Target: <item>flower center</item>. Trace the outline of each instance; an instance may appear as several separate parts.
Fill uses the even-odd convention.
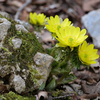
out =
[[[59,24],[57,27],[58,31],[61,27]]]
[[[73,38],[69,38],[68,41],[71,42],[73,41]]]
[[[86,54],[84,54],[84,58],[87,58],[88,55]]]

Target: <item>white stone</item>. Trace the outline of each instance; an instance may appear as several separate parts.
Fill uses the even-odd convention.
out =
[[[22,40],[18,38],[13,38],[12,41],[14,48],[17,48],[15,49],[20,48],[21,44],[22,44]]]
[[[97,47],[100,48],[100,8],[99,10],[95,10],[90,12],[87,14],[83,16],[81,20],[84,25],[88,31],[93,40],[93,44]]]
[[[21,93],[25,91],[25,87],[26,88],[24,79],[21,79],[23,78],[19,75],[12,74],[10,78],[10,86],[13,86],[16,92]]]
[[[0,11],[0,15],[2,15],[2,16],[7,18],[11,18],[11,17],[8,13]]]
[[[11,21],[10,23],[7,19],[3,18],[0,18],[0,39],[1,43],[0,41],[0,46],[2,46],[4,38],[6,37],[8,29],[11,27]]]
[[[20,63],[17,63],[16,66],[16,71],[20,71],[19,72],[21,71],[20,66],[19,68]]]
[[[15,26],[17,31],[20,31],[28,33],[28,31],[24,26],[20,24],[16,24]]]
[[[18,20],[14,20],[19,23],[29,30],[30,29],[29,25],[30,27],[30,24],[24,21]]]

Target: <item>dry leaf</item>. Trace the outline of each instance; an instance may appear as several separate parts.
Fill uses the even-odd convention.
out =
[[[16,0],[14,1],[10,1],[6,3],[11,6],[15,6],[19,8],[20,7],[23,5],[22,3]]]
[[[39,95],[36,95],[36,100],[48,100],[48,93],[45,91],[41,91],[37,94]]]
[[[84,11],[86,12],[87,11],[91,11],[95,9],[92,7],[96,6],[97,3],[100,3],[100,0],[84,0],[83,3],[83,5],[82,6]]]

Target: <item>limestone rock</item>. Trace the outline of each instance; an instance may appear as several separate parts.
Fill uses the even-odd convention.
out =
[[[7,19],[3,18],[0,18],[0,39],[1,43],[0,41],[0,46],[2,46],[3,40],[6,36],[7,34],[8,29],[11,27],[11,21],[10,23]]]
[[[27,28],[26,30],[24,26],[20,24],[16,24],[15,26],[17,31],[20,31],[28,33],[28,31]]]
[[[19,93],[24,92],[26,87],[25,82],[20,75],[18,75],[12,74],[10,77],[10,85],[14,87],[15,91]]]
[[[18,20],[14,20],[19,23],[29,30],[30,29],[29,25],[30,27],[30,24],[24,21]]]
[[[8,13],[0,11],[0,15],[2,15],[2,16],[7,18],[11,18],[11,17]]]
[[[12,69],[10,68],[13,66],[6,65],[2,66],[1,64],[0,67],[0,75],[2,78],[9,74],[10,74]]]
[[[16,66],[16,71],[20,72],[21,70],[20,66],[19,68],[20,63],[17,63]]]
[[[54,60],[53,57],[47,54],[44,54],[37,52],[35,56],[34,57],[34,61],[36,65],[32,66],[33,69],[37,70],[39,75],[43,76],[43,79],[42,77],[39,81],[38,79],[38,85],[40,86],[44,81],[45,83],[47,79],[51,70],[52,66],[51,65]]]
[[[22,40],[18,38],[14,38],[13,37],[12,42],[14,46],[14,48],[20,48],[21,44],[22,44]]]
[[[49,69],[49,67],[52,61],[54,61],[53,57],[47,54],[43,54],[39,52],[38,51],[34,57],[35,64],[38,66],[42,66],[45,67],[46,65]],[[45,66],[43,66],[43,65],[44,65]]]
[[[88,31],[93,40],[93,44],[97,47],[100,48],[100,17],[97,16],[100,16],[100,8],[99,10],[95,10],[90,12],[87,14],[83,16],[81,20],[84,25]]]

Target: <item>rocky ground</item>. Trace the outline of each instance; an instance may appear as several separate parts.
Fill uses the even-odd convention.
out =
[[[16,22],[15,27],[17,31],[21,30],[27,34],[28,30],[32,31],[35,29],[32,26],[25,28],[28,24],[29,23],[24,23],[27,22],[28,21],[28,17],[30,12],[44,13],[47,17],[57,15],[64,19],[67,17],[71,20],[74,25],[75,26],[79,26],[81,29],[86,28],[87,30],[87,35],[89,36],[87,40],[91,45],[92,42],[95,46],[95,48],[98,48],[98,53],[100,56],[100,33],[99,35],[100,29],[100,16],[100,9],[99,11],[100,5],[100,0],[0,0],[0,11],[6,12],[10,14],[11,18],[16,19]],[[46,98],[47,97],[49,97],[49,100],[55,99],[59,99],[64,100],[64,98],[71,97],[71,100],[99,100],[100,98],[100,59],[99,57],[98,62],[96,65],[91,65],[88,70],[88,68],[83,68],[85,67],[81,66],[81,69],[77,70],[73,68],[72,71],[77,78],[72,82],[60,86],[53,92],[57,91],[58,95],[54,98],[50,93],[50,91],[41,91],[43,92],[38,91],[34,94],[37,99],[42,95]],[[28,84],[29,85],[27,81],[29,77],[27,76],[29,75],[31,76],[31,67],[36,70],[38,70],[40,76],[44,74],[43,72],[42,74],[43,69],[47,73],[44,79],[41,79],[43,83],[48,76],[51,69],[50,64],[54,59],[50,56],[46,54],[42,54],[41,49],[38,53],[34,54],[34,58],[33,59],[35,63],[34,66],[31,62],[31,66],[32,67],[28,66],[24,67],[27,69],[21,68],[20,67],[20,60],[15,65],[15,63],[11,66],[6,67],[5,65],[0,66],[0,78],[1,82],[0,87],[0,93],[3,94],[7,92],[8,93],[10,89],[22,95],[27,95],[30,90],[32,91],[41,85],[41,81],[39,81],[39,86],[28,87]],[[40,43],[41,42],[42,46],[45,50],[45,52],[47,48],[52,48],[56,41],[52,39],[52,37],[50,33],[46,30],[42,30],[42,32],[38,33],[34,32],[39,38]],[[0,34],[0,40],[2,40],[2,42],[0,42],[0,46],[2,46],[4,37],[8,34],[7,32],[13,22],[11,22],[2,18],[0,18],[0,24],[3,23],[0,27],[0,33],[5,33],[5,35]],[[20,39],[18,35],[16,39],[13,34],[12,39],[10,36],[9,40],[11,39],[14,46],[11,50],[13,51],[13,49],[20,48],[20,45],[23,44],[22,41],[23,37],[21,38]],[[3,59],[3,57],[11,55],[9,51],[8,50],[5,54],[4,49],[6,48],[2,47],[2,54],[0,53],[1,58]],[[36,67],[37,66],[42,66],[41,69]],[[5,14],[6,17],[9,17],[9,14]],[[13,95],[14,93],[10,92],[9,94]],[[18,97],[21,98],[17,100],[22,100],[22,97]],[[46,68],[42,67],[46,64]],[[32,100],[28,98],[24,100]],[[5,23],[7,23],[7,25],[5,28]],[[23,6],[25,4],[28,6]],[[43,60],[44,61],[46,62],[44,64]],[[17,67],[15,69],[14,65],[15,66]],[[22,21],[26,21],[24,22],[22,22]],[[10,88],[13,87],[13,89]],[[4,29],[5,31],[2,30]]]

